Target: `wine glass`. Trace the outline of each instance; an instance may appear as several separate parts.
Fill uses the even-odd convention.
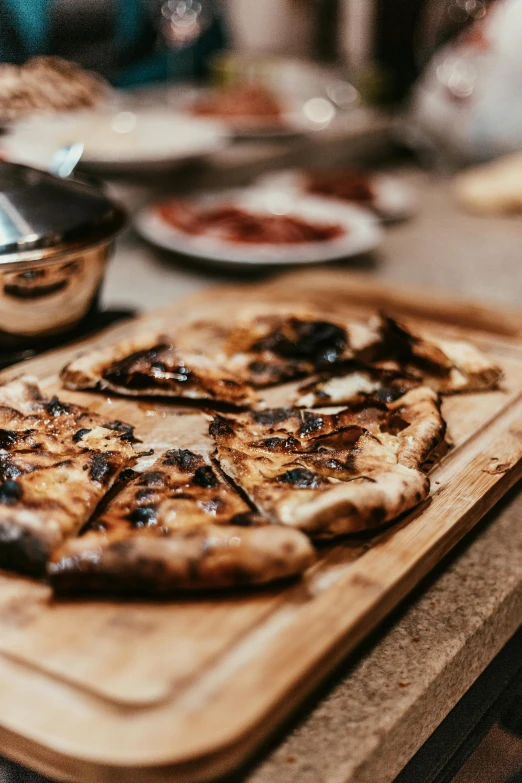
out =
[[[471,24],[485,17],[492,0],[429,0],[421,14],[416,28],[414,44],[414,52],[419,70],[423,67],[441,45],[455,37]]]
[[[165,0],[160,4],[159,15],[159,30],[162,40],[169,48],[178,49],[184,49],[192,45],[212,23],[212,11],[208,0]]]

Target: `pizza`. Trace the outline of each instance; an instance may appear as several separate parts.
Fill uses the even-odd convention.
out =
[[[239,406],[253,404],[256,400],[255,392],[221,364],[219,352],[209,356],[190,350],[181,350],[172,336],[155,332],[142,334],[115,345],[86,353],[76,358],[62,370],[61,377],[66,387],[72,389],[89,389],[110,390],[124,395],[137,396],[156,396],[216,401]]]
[[[133,464],[135,457],[132,427],[119,421],[110,421],[81,407],[64,402],[55,397],[45,398],[34,379],[26,376],[0,386],[0,567],[25,573],[41,574],[52,551],[69,536],[75,534],[87,521],[100,501],[117,479],[122,470]]]
[[[438,339],[420,332],[388,316],[382,315],[380,324],[380,343],[373,343],[371,361],[352,360],[338,363],[331,370],[313,378],[298,388],[292,402],[299,407],[309,407],[345,404],[373,397],[387,401],[396,399],[410,389],[423,384],[442,394],[488,390],[497,388],[502,376],[501,370],[477,349],[467,342]]]
[[[107,389],[134,396],[160,395],[233,406],[214,417],[209,431],[215,443],[215,460],[193,452],[168,451],[153,468],[135,476],[79,535],[68,538],[53,558],[49,570],[55,589],[159,593],[263,583],[301,572],[311,560],[311,547],[303,533],[315,540],[375,529],[408,512],[427,497],[430,484],[426,473],[447,447],[439,393],[496,388],[501,378],[501,370],[470,344],[436,339],[384,314],[364,321],[332,317],[319,310],[283,306],[277,311],[253,305],[243,307],[233,319],[204,319],[181,325],[167,333],[151,330],[131,339],[73,360],[61,373],[69,387]],[[288,408],[263,408],[260,390],[305,377]]]
[[[153,331],[144,333],[118,344],[80,355],[62,370],[61,376],[66,388],[112,390],[124,395],[139,396],[157,396],[206,400],[242,407],[253,406],[258,400],[256,390],[332,367],[342,360],[356,356],[371,356],[380,342],[380,334],[376,326],[355,321],[345,323],[327,319],[315,313],[304,312],[299,314],[255,312],[226,325],[213,321],[197,321],[178,328],[175,334],[163,334]]]
[[[442,394],[488,390],[497,388],[502,376],[502,370],[468,342],[440,339],[436,338],[388,316],[382,316],[383,345],[381,356],[382,362],[381,366],[410,372],[422,378],[424,382]]]
[[[293,401],[296,406],[308,408],[320,406],[332,406],[363,401],[370,398],[385,402],[392,402],[422,383],[421,379],[413,374],[397,370],[367,365],[357,361],[349,361],[339,366],[334,373],[325,373],[301,385],[297,390],[294,396]]]
[[[147,470],[135,475],[78,537],[68,539],[49,562],[48,571],[53,586],[60,592],[75,591],[161,594],[179,590],[198,590],[263,584],[300,574],[314,561],[314,550],[307,537],[297,530],[271,525],[249,506],[206,456],[184,449],[169,450]]]
[[[223,470],[246,494],[255,507],[273,523],[299,528],[315,538],[324,538],[371,529],[393,520],[422,501],[429,493],[429,479],[421,470],[422,465],[443,440],[445,429],[437,394],[427,387],[419,387],[407,392],[397,400],[386,404],[377,400],[352,405],[336,413],[285,408],[246,412],[233,416],[217,415],[209,428],[215,441],[217,459]]]
[[[356,357],[373,357],[381,339],[377,323],[333,319],[322,314],[309,311],[293,313],[261,313],[249,318],[239,319],[235,327],[230,333],[226,342],[225,351],[229,359],[229,365],[247,383],[255,388],[262,388],[335,367],[341,362]]]

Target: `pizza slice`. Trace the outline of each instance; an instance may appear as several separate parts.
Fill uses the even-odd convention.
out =
[[[286,408],[243,413],[234,417],[217,416],[212,423],[210,431],[216,442],[217,458],[222,468],[247,495],[256,508],[274,523],[296,527],[317,538],[329,537],[371,529],[390,521],[418,504],[429,493],[429,480],[419,469],[444,437],[445,429],[437,396],[430,388],[417,387],[389,405],[378,401],[353,405],[335,414]]]
[[[61,377],[67,387],[74,389],[109,389],[125,395],[175,397],[220,402],[238,406],[252,406],[257,400],[255,389],[279,383],[334,366],[343,359],[373,354],[381,339],[377,323],[370,325],[354,321],[345,323],[329,320],[315,313],[267,312],[254,307],[247,316],[244,311],[231,323],[223,324],[218,321],[197,321],[178,327],[173,335],[150,332],[109,347],[77,357],[62,370]]]
[[[172,450],[167,452],[146,471],[138,474],[110,501],[105,509],[78,538],[70,539],[55,553],[48,567],[51,582],[57,591],[162,594],[180,590],[198,590],[264,584],[301,573],[314,561],[314,550],[307,537],[299,531],[272,525],[253,511],[208,459],[189,450]]]
[[[122,470],[135,462],[132,428],[119,421],[111,422],[83,408],[63,402],[55,397],[45,399],[34,379],[25,377],[0,386],[0,568],[26,573],[41,574],[51,552],[69,536],[75,534],[87,521],[101,499],[113,484]]]
[[[105,389],[132,396],[155,396],[209,400],[240,406],[252,404],[256,399],[256,394],[237,377],[223,367],[219,353],[210,352],[209,356],[190,350],[181,350],[172,336],[154,333],[146,333],[113,346],[86,353],[78,357],[62,369],[61,377],[66,387],[73,389]]]
[[[311,408],[319,406],[333,406],[359,402],[372,398],[384,402],[391,402],[399,398],[411,389],[421,385],[421,380],[410,373],[366,365],[356,361],[349,361],[337,368],[334,374],[325,373],[311,380],[306,382],[297,389],[293,401],[297,407]]]
[[[226,340],[225,351],[229,359],[228,366],[247,383],[255,388],[262,388],[335,367],[342,361],[356,357],[372,357],[382,340],[377,322],[344,321],[309,311],[261,313],[248,318],[240,319]]]
[[[390,369],[400,369],[416,375],[432,388],[443,394],[493,389],[497,388],[502,376],[502,370],[476,348],[467,342],[439,339],[411,327],[388,316],[382,316],[383,345],[380,366]]]

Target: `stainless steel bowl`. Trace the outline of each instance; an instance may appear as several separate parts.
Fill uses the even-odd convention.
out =
[[[46,173],[12,163],[0,162],[0,347],[28,344],[33,340],[66,332],[83,319],[95,303],[113,247],[115,237],[125,224],[125,212],[98,190],[77,180],[63,180]]]

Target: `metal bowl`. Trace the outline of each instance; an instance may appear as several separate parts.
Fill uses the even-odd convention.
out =
[[[12,348],[66,332],[81,321],[95,305],[107,264],[114,246],[114,239],[125,223],[125,212],[99,190],[77,180],[62,180],[47,173],[10,163],[0,162],[0,346]]]

